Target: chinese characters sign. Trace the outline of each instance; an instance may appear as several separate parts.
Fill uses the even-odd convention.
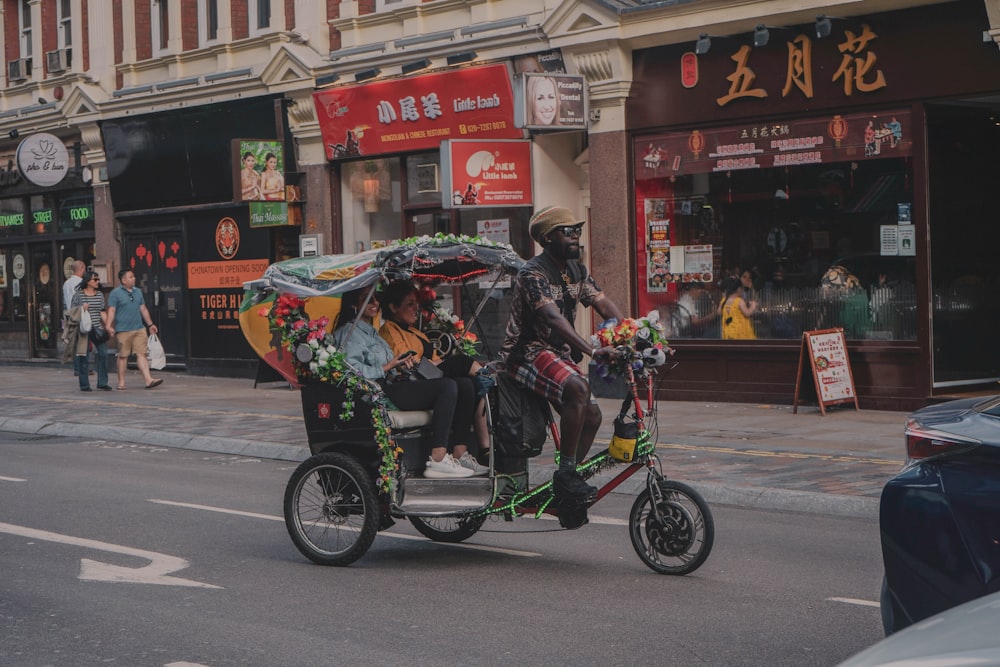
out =
[[[910,112],[902,110],[876,113],[838,114],[821,118],[770,123],[752,122],[740,126],[669,134],[637,140],[636,153],[636,174],[640,178],[767,168],[893,157],[906,157],[912,154]]]
[[[524,133],[514,125],[514,109],[510,75],[505,63],[423,75],[414,77],[324,90],[314,93],[314,100],[328,159],[335,159],[437,148],[441,141],[452,139],[521,139]]]
[[[842,41],[836,46],[842,57],[830,81],[842,86],[846,98],[858,93],[869,93],[883,88],[887,85],[884,73],[877,65],[877,55],[873,48],[873,42],[879,36],[866,24],[862,24],[859,31],[845,30]],[[780,93],[783,98],[795,92],[809,99],[814,98],[814,86],[812,56],[813,40],[804,33],[787,42],[787,59],[785,83]],[[730,58],[735,64],[726,79],[729,83],[728,93],[717,98],[716,102],[721,108],[739,98],[747,97],[761,99],[769,96],[768,91],[757,84],[756,75],[751,66],[752,48],[744,44]]]
[[[442,188],[443,204],[446,208],[482,205],[493,206],[532,206],[531,165],[531,141],[468,141],[456,140],[446,142],[442,146],[442,166],[446,181]]]

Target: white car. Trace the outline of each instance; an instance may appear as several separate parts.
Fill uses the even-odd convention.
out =
[[[1000,592],[976,599],[933,616],[892,635],[837,666],[839,667],[983,667],[1000,665]]]

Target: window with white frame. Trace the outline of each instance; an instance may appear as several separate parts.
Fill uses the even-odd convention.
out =
[[[151,0],[151,10],[150,15],[151,19],[152,45],[154,55],[159,56],[168,53],[169,36],[169,25],[168,0]]]
[[[249,31],[251,35],[255,35],[271,31],[271,0],[249,0],[248,15],[249,13]]]
[[[57,44],[59,49],[69,49],[72,45],[72,0],[59,0],[57,6]]]
[[[33,56],[32,45],[32,32],[31,9],[28,0],[22,0],[18,4],[19,38],[19,48],[21,58],[29,59]]]
[[[209,44],[217,42],[219,29],[219,4],[218,0],[198,0],[198,16],[199,38],[199,45],[203,46]]]
[[[418,4],[419,0],[376,0],[376,12],[389,11],[402,7]]]

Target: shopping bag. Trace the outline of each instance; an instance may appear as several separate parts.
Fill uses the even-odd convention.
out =
[[[92,320],[89,311],[85,310],[81,306],[80,310],[79,331],[83,334],[88,334],[92,328]]]
[[[156,334],[151,334],[148,336],[147,351],[147,356],[150,368],[157,370],[162,370],[166,365],[166,355],[162,343]]]

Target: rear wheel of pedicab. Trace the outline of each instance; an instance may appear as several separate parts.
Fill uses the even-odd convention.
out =
[[[714,539],[714,523],[709,507],[697,491],[685,484],[673,481],[664,481],[659,483],[661,497],[655,506],[648,488],[642,491],[633,504],[629,518],[629,530],[633,547],[640,558],[648,567],[661,574],[683,575],[694,571],[704,563],[711,551]]]
[[[355,458],[341,453],[322,453],[309,458],[297,468],[287,484],[284,499],[284,516],[287,529],[294,544],[307,558],[321,565],[345,566],[360,558],[372,544],[378,529],[379,509],[371,476]]]
[[[457,543],[465,540],[474,535],[482,526],[487,518],[483,515],[477,516],[451,517],[421,517],[411,516],[407,518],[419,532],[433,541],[451,543]]]

